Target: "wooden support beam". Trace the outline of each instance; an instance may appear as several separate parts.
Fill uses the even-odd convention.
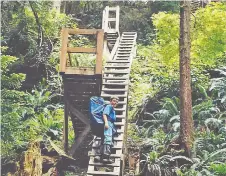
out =
[[[104,31],[102,30],[100,31],[98,31],[97,36],[97,49],[96,62],[96,66],[95,73],[98,74],[102,74],[102,61],[103,49],[104,35]]]
[[[86,75],[94,75],[95,73],[94,68],[90,67],[91,68],[85,67],[66,67],[65,72],[65,74],[71,74]]]
[[[67,101],[68,106],[70,113],[71,113],[84,123],[87,125],[91,124],[90,123],[89,119],[82,113],[74,107],[70,105],[69,101]]]
[[[67,50],[68,53],[96,53],[96,48],[89,48],[75,47],[71,48],[73,47],[68,47]]]
[[[87,135],[91,129],[90,125],[87,125],[84,130],[78,137],[73,144],[69,152],[69,153],[72,157],[75,153],[75,152],[78,148]]]
[[[69,52],[68,54],[68,63],[66,63],[70,66],[72,66],[72,62],[71,57]]]
[[[68,115],[69,113],[68,104],[65,100],[64,113],[64,124],[63,131],[64,149],[65,153],[68,153]],[[65,95],[64,96],[65,98]]]
[[[96,33],[102,30],[100,29],[68,29],[68,34],[72,35],[76,34],[83,35],[93,35],[98,34]]]
[[[66,62],[67,47],[68,41],[68,30],[67,28],[63,28],[62,33],[62,44],[61,48],[60,63],[60,72],[65,72]]]

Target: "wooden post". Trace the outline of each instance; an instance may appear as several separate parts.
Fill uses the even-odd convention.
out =
[[[103,47],[104,35],[104,31],[102,30],[103,31],[98,31],[97,34],[97,48],[96,61],[96,65],[95,74],[102,74],[102,63]]]
[[[69,110],[67,102],[65,100],[64,115],[64,126],[63,133],[64,145],[64,149],[67,154],[68,152],[68,118]],[[63,96],[66,98],[66,95]]]
[[[66,56],[67,52],[68,36],[68,30],[67,28],[63,28],[62,31],[62,44],[61,48],[60,63],[60,72],[63,73],[65,72],[66,64]]]

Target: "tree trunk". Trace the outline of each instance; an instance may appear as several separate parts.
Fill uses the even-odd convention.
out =
[[[189,1],[184,0],[180,2],[180,38],[179,42],[180,54],[180,138],[182,146],[185,150],[186,154],[190,157],[191,157],[191,149],[193,142],[194,139],[193,134],[193,129],[192,108],[191,87],[190,63],[190,45],[191,47],[190,40],[190,1]]]

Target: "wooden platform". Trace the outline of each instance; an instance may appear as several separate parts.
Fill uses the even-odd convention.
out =
[[[78,162],[77,164],[83,166],[87,165],[89,159],[87,155],[89,148],[88,148],[90,141],[92,141],[93,137],[90,133],[89,120],[89,103],[90,97],[95,96],[100,96],[101,91],[102,79],[102,75],[84,75],[68,74],[64,74],[63,77],[64,92],[65,112],[65,127],[64,136],[65,150],[70,154],[74,156]],[[72,121],[75,137],[75,142],[72,146],[68,146],[67,132],[67,128],[68,119]],[[69,118],[70,115],[70,119]]]

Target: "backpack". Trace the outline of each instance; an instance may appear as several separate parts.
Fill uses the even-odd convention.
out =
[[[105,108],[108,104],[106,104],[103,98],[95,96],[94,96],[90,98],[90,120],[91,130],[93,134],[99,137],[101,137],[103,135],[104,125],[103,116],[103,112]]]

